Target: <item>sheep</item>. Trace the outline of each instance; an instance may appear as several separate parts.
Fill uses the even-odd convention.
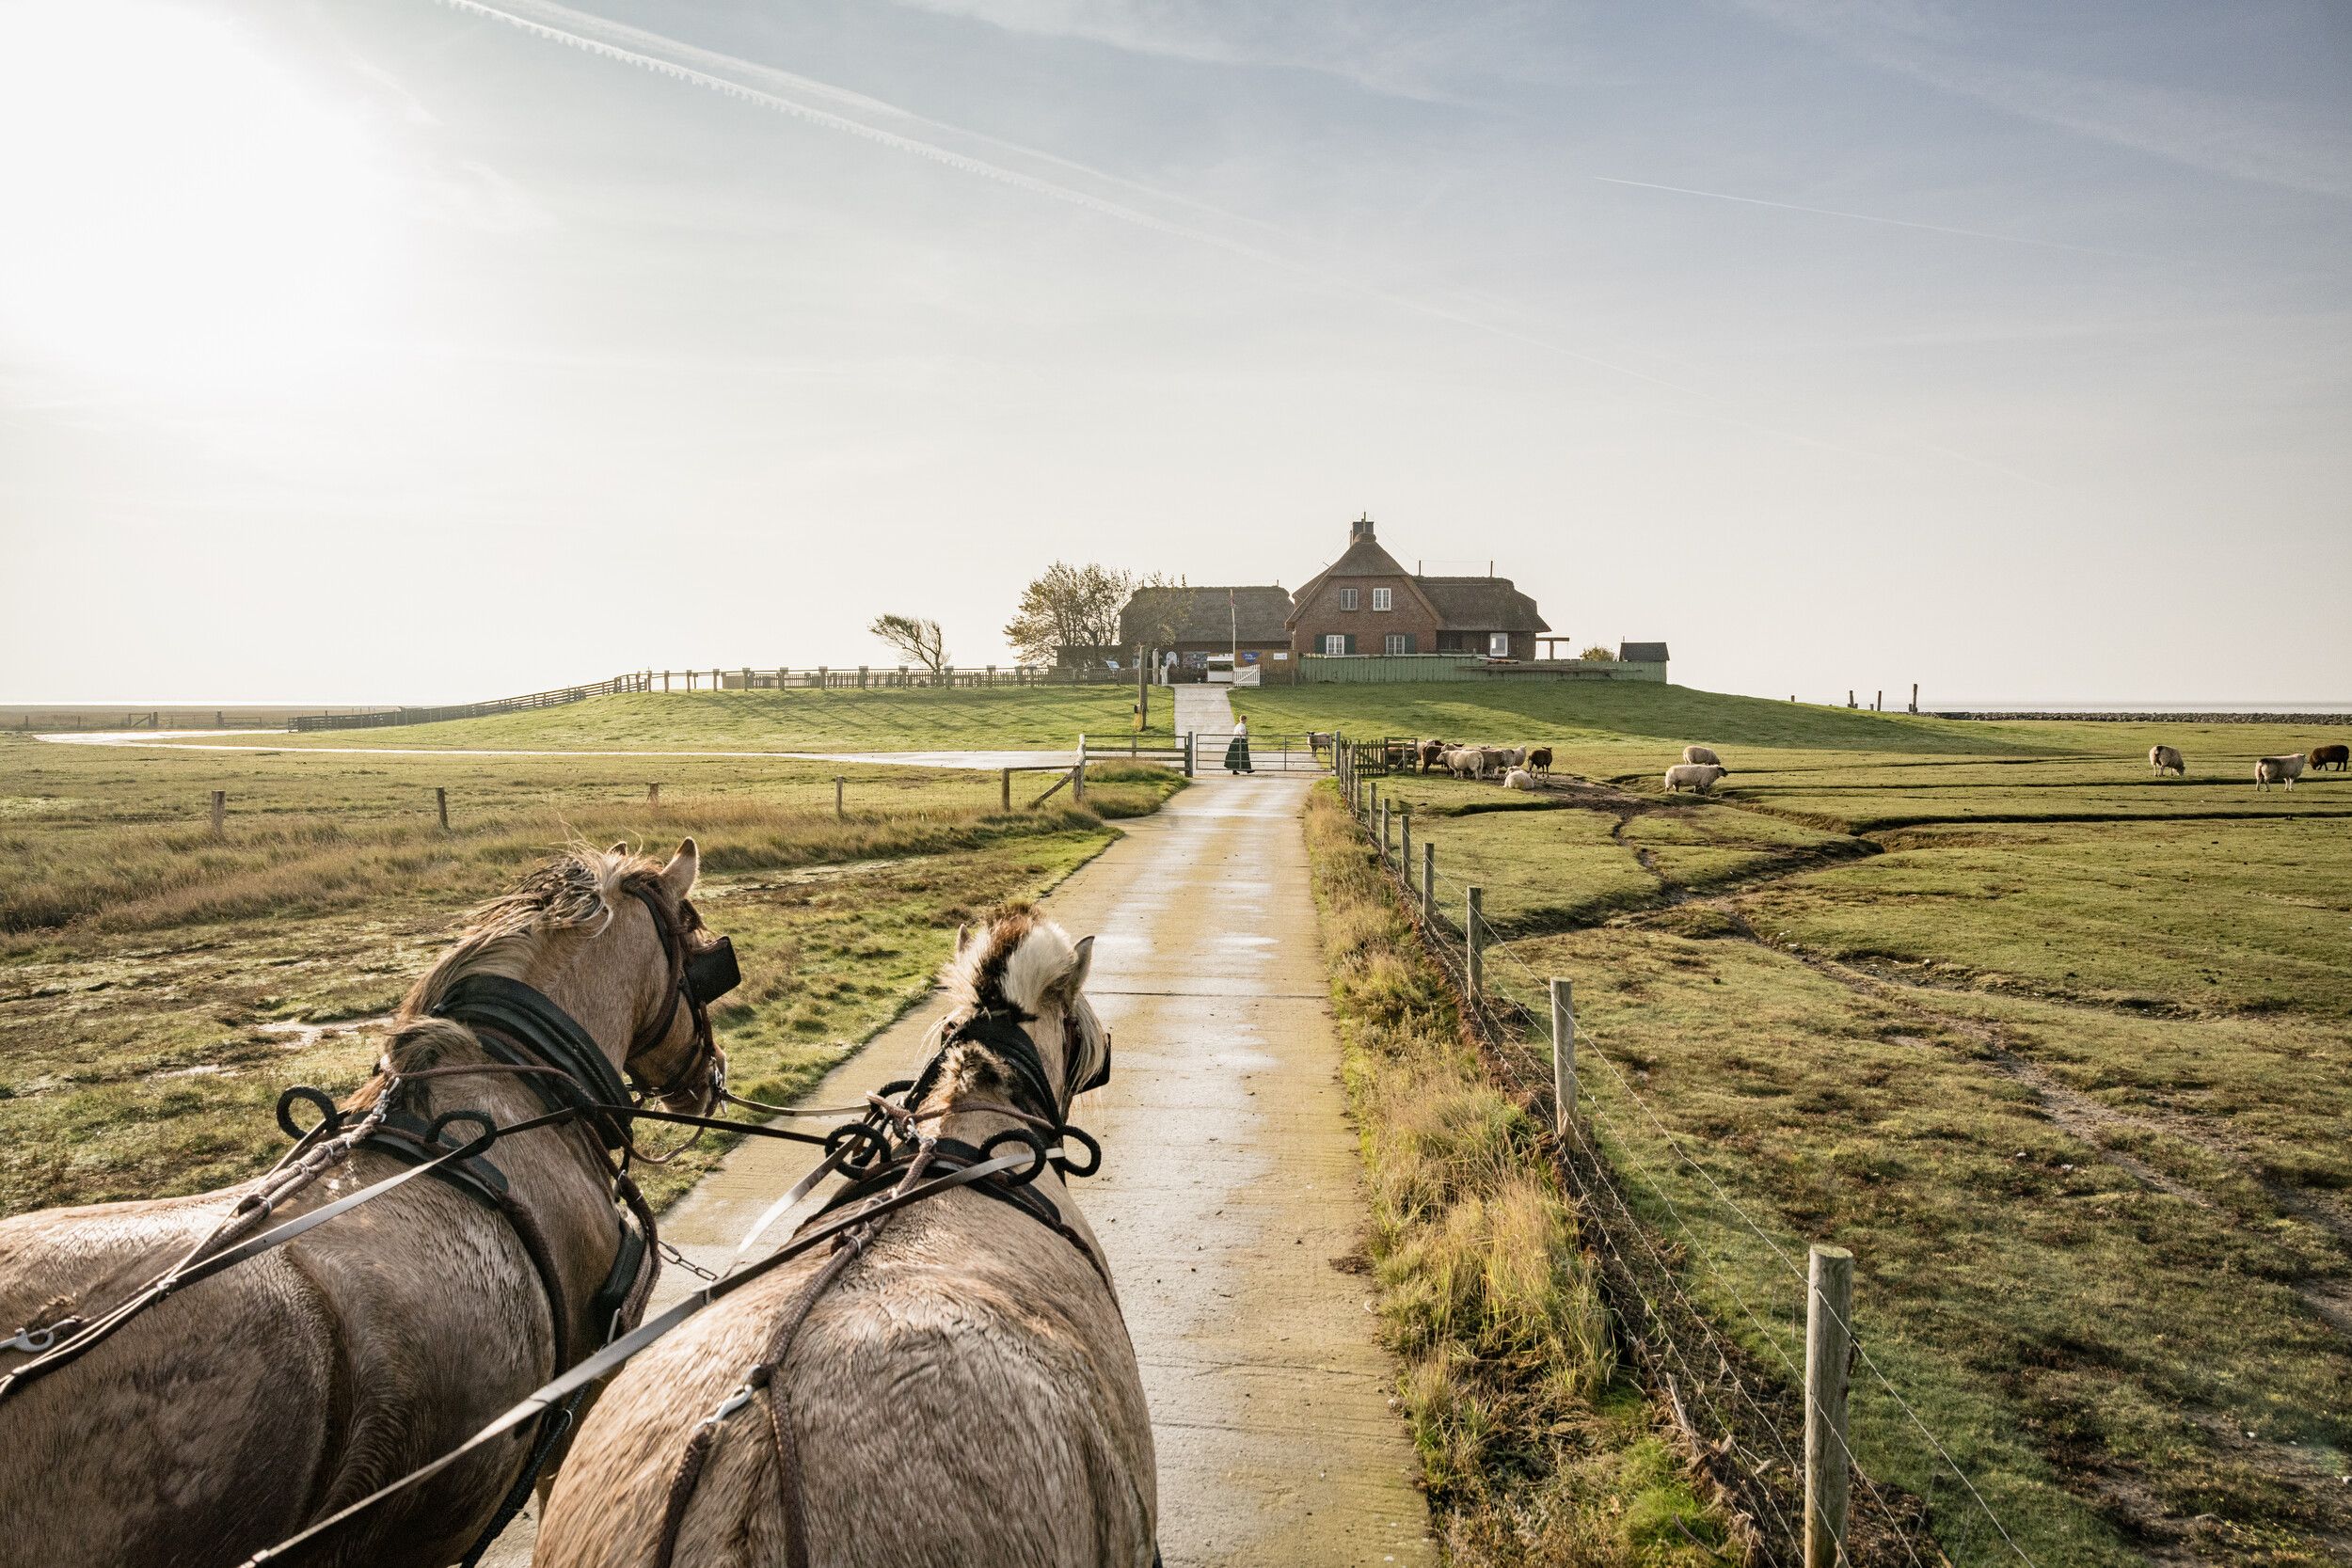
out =
[[[1518,766],[1518,757],[1511,749],[1488,746],[1478,748],[1485,759],[1485,766],[1481,777],[1486,770],[1499,773]]]
[[[1730,770],[1719,765],[1703,765],[1684,764],[1669,768],[1664,774],[1664,783],[1667,792],[1678,792],[1686,786],[1701,794],[1708,793],[1713,785]]]
[[[1418,747],[1418,767],[1421,773],[1425,774],[1436,768],[1444,767],[1446,753],[1452,749],[1449,742],[1432,738],[1420,741]]]
[[[2282,783],[2288,791],[2292,791],[2294,781],[2303,773],[2307,762],[2301,753],[2258,758],[2256,765],[2256,783],[2258,790],[2265,789],[2270,783]]]
[[[1550,747],[1530,747],[1527,752],[1526,767],[1540,779],[1549,779],[1552,763],[1552,752]]]
[[[2157,744],[2149,749],[2148,758],[2151,768],[2160,776],[2169,771],[2185,776],[2185,768],[2182,753],[2175,748],[2169,745]]]
[[[1721,766],[1721,757],[1712,750],[1705,746],[1692,744],[1686,747],[1681,754],[1684,764]]]
[[[1534,776],[1523,768],[1513,768],[1505,776],[1502,782],[1505,788],[1526,791],[1533,791],[1537,787]]]
[[[1475,778],[1483,776],[1486,768],[1486,757],[1484,752],[1476,748],[1464,747],[1448,751],[1444,757],[1444,765],[1451,775],[1457,778]]]
[[[2328,743],[2313,748],[2307,755],[2308,766],[2314,771],[2330,769],[2341,772],[2352,767],[2352,747],[2343,743]]]

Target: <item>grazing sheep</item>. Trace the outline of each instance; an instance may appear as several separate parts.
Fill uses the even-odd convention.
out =
[[[1536,781],[1534,775],[1523,768],[1513,768],[1507,773],[1502,781],[1504,787],[1517,790],[1531,791],[1536,788]]]
[[[1549,779],[1552,763],[1552,752],[1550,747],[1531,747],[1526,754],[1526,767],[1540,779]]]
[[[1483,776],[1486,767],[1486,755],[1479,748],[1455,748],[1445,753],[1444,761],[1448,773],[1456,778],[1475,778]]]
[[[1708,793],[1716,783],[1728,773],[1728,769],[1718,765],[1683,764],[1669,768],[1663,776],[1667,792],[1677,792],[1687,787],[1702,794]]]
[[[2352,767],[2352,747],[2343,743],[2329,743],[2313,748],[2307,755],[2308,764],[2312,770],[2333,770],[2342,772]]]
[[[2256,766],[2256,784],[2259,791],[2272,783],[2282,783],[2290,793],[2295,780],[2302,775],[2307,762],[2301,753],[2258,758]]]
[[[2185,776],[2185,768],[2182,754],[2176,748],[2159,743],[2149,750],[2148,758],[2151,768],[2160,776],[2169,771]]]
[[[1485,762],[1484,771],[1501,773],[1519,765],[1517,756],[1511,749],[1497,747],[1480,747]]]
[[[1707,747],[1696,744],[1686,746],[1681,756],[1685,764],[1721,766],[1721,758],[1714,751]]]

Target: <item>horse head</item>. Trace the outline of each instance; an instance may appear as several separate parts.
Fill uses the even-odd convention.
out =
[[[1112,1039],[1082,990],[1090,967],[1092,936],[1073,942],[1057,925],[1025,906],[1014,906],[977,931],[963,930],[941,977],[952,1002],[944,1025],[947,1037],[982,1016],[1016,1022],[1026,1031],[1035,1047],[1055,1102],[1038,1109],[1057,1121],[1066,1121],[1074,1097],[1107,1080]],[[961,1062],[951,1077],[959,1080],[974,1069]]]

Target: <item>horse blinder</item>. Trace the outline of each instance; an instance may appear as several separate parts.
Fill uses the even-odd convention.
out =
[[[721,936],[714,944],[689,957],[684,967],[683,987],[697,1004],[707,1006],[740,985],[741,976],[730,937]]]

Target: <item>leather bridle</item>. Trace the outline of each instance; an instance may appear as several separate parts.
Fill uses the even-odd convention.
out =
[[[699,1082],[708,1088],[707,1102],[715,1104],[725,1089],[725,1058],[718,1047],[708,1014],[709,1005],[740,984],[740,974],[730,938],[723,936],[698,952],[689,950],[689,932],[702,928],[690,905],[680,904],[688,921],[676,920],[649,885],[638,881],[626,888],[644,905],[664,948],[670,972],[666,1001],[658,1019],[632,1039],[623,1064],[638,1089],[640,1104],[646,1100],[666,1101]],[[687,1007],[693,1025],[693,1050],[677,1070],[661,1083],[648,1085],[632,1068],[637,1058],[659,1048],[668,1038],[680,1006]]]

